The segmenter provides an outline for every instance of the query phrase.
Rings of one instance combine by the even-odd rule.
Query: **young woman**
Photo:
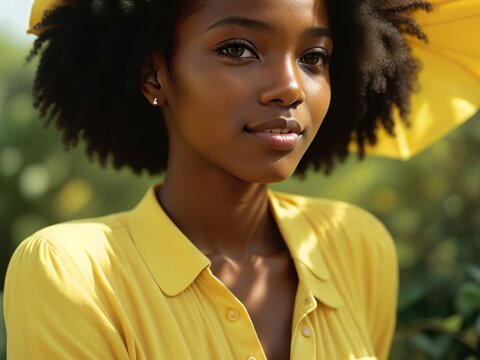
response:
[[[69,147],[81,139],[87,142],[89,155],[98,157],[103,164],[110,158],[116,167],[128,166],[137,172],[166,173],[164,182],[149,189],[136,208],[128,212],[51,226],[32,235],[19,246],[10,263],[5,286],[5,312],[9,359],[387,359],[395,322],[397,287],[397,266],[393,242],[384,227],[369,213],[345,203],[272,192],[266,185],[309,170],[331,169],[335,160],[344,158],[354,137],[362,154],[364,143],[375,143],[377,126],[393,131],[392,110],[396,106],[405,120],[408,116],[410,91],[414,88],[418,68],[401,33],[426,39],[411,15],[415,11],[432,9],[427,1],[339,0],[295,0],[75,1],[36,2],[33,32],[38,35],[31,57],[41,53],[34,89],[34,104],[46,119],[55,123]]]

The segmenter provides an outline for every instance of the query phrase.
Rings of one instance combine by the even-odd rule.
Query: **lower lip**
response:
[[[286,134],[259,131],[257,132],[252,132],[246,131],[246,133],[259,141],[264,145],[269,148],[275,150],[281,150],[286,151],[293,150],[297,145],[300,139],[301,135],[294,133],[284,133]]]

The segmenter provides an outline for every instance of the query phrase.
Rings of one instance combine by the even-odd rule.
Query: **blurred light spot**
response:
[[[373,192],[371,199],[371,203],[374,209],[378,212],[386,213],[392,211],[396,206],[398,202],[398,196],[396,192],[390,188],[384,187],[378,189]]]
[[[0,151],[0,173],[5,176],[13,176],[18,172],[22,165],[23,159],[20,151],[13,147],[6,147]]]
[[[19,94],[12,99],[8,104],[8,109],[10,113],[11,118],[14,124],[20,125],[24,125],[32,118],[34,113],[31,102],[31,96],[26,94]]]
[[[48,189],[50,185],[50,177],[48,172],[46,168],[42,165],[30,165],[23,170],[20,176],[19,186],[22,194],[28,197],[33,197],[41,195],[45,193]]]
[[[410,234],[418,230],[421,220],[421,216],[419,212],[415,210],[405,209],[401,210],[397,210],[396,215],[392,218],[392,224],[398,234]]]
[[[45,165],[49,172],[52,186],[56,186],[65,182],[69,174],[71,167],[71,157],[69,154],[61,153],[56,153],[49,156],[45,161]]]
[[[455,260],[458,255],[458,250],[456,242],[458,240],[452,238],[441,242],[436,246],[435,251],[439,256],[442,261],[446,261],[449,262]]]
[[[453,276],[457,273],[459,268],[457,263],[458,253],[459,253],[457,244],[457,240],[453,238],[449,238],[449,239],[439,242],[428,256],[427,261],[428,265],[436,272],[448,278]]]
[[[462,211],[464,207],[464,202],[462,198],[458,196],[454,195],[452,195],[448,197],[444,203],[444,210],[447,215],[451,217],[455,217],[459,215]]]
[[[89,183],[84,180],[80,179],[74,179],[69,181],[61,188],[60,192],[56,196],[54,204],[56,208],[55,210],[59,215],[64,216],[69,216],[79,211],[87,205],[91,199],[93,191]]]
[[[403,268],[407,268],[412,267],[415,263],[417,259],[417,254],[414,247],[403,242],[397,242],[396,245],[397,249],[397,253],[400,267]]]
[[[32,234],[36,231],[48,225],[46,219],[36,214],[23,214],[16,219],[13,223],[11,227],[11,237],[17,245],[21,241]]]

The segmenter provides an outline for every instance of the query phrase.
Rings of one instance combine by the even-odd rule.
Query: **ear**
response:
[[[167,81],[168,76],[165,76],[168,70],[163,56],[156,54],[149,54],[145,60],[141,75],[140,84],[140,89],[148,102],[154,106],[162,106],[166,101],[166,96],[165,92],[167,83],[162,86],[162,82]]]

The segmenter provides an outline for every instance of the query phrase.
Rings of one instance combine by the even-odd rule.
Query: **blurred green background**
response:
[[[398,311],[398,323],[390,359],[478,359],[480,330],[480,131],[480,114],[453,133],[410,161],[406,162],[371,157],[359,163],[354,156],[343,164],[339,165],[332,175],[311,174],[303,181],[292,179],[272,187],[285,191],[344,200],[360,205],[375,214],[384,222],[395,238],[399,257],[401,282]],[[43,129],[31,104],[31,88],[35,65],[22,66],[29,47],[0,35],[0,286],[2,299],[4,276],[10,256],[21,240],[36,230],[50,224],[77,218],[94,216],[130,208],[140,199],[148,185],[161,179],[144,176],[135,176],[128,170],[121,171],[105,170],[85,159],[83,146],[67,153],[63,150],[59,136],[53,128]],[[0,309],[0,358],[5,357],[5,332]]]

